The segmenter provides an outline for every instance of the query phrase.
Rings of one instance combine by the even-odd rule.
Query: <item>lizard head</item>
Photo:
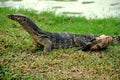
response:
[[[27,17],[21,14],[9,14],[8,17],[10,19],[20,22],[24,23],[27,19]]]

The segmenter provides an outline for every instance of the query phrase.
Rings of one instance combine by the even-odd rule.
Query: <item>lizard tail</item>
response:
[[[113,38],[113,42],[117,42],[116,41],[120,43],[120,36],[116,36],[114,37]]]

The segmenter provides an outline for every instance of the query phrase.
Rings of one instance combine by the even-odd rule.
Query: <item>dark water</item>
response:
[[[0,0],[0,7],[10,7],[18,9],[21,8],[29,9],[33,9],[39,12],[43,11],[44,10],[51,10],[56,12],[56,14],[66,14],[70,16],[84,16],[88,18],[97,18],[112,17],[110,16],[115,17],[120,17],[120,0]]]

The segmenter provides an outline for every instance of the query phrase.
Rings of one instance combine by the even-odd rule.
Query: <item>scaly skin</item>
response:
[[[52,49],[61,48],[77,47],[84,50],[86,47],[86,51],[88,47],[89,50],[91,46],[92,48],[92,42],[97,39],[95,38],[99,36],[90,35],[74,34],[66,32],[56,33],[55,33],[44,31],[38,28],[38,26],[31,20],[27,17],[23,15],[19,14],[11,14],[7,16],[9,17],[7,18],[9,18],[18,22],[19,22],[19,23],[31,36],[34,39],[36,46],[43,46],[43,52],[48,52],[52,50]]]

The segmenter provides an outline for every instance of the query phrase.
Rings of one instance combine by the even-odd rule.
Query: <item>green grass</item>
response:
[[[24,80],[119,80],[120,78],[120,45],[114,44],[110,46],[108,50],[104,51],[96,52],[84,52],[82,51],[74,52],[74,49],[60,49],[54,50],[47,54],[41,54],[41,52],[32,53],[29,51],[30,45],[32,45],[33,40],[30,36],[18,23],[7,18],[7,15],[10,14],[19,13],[24,14],[30,17],[41,29],[52,32],[69,32],[83,34],[98,34],[96,35],[107,34],[113,36],[115,36],[120,35],[120,18],[114,18],[96,19],[92,19],[88,20],[84,17],[68,17],[65,15],[56,16],[53,12],[43,12],[39,14],[38,14],[34,11],[23,10],[23,9],[18,10],[7,8],[0,8],[0,79],[9,80],[13,79]]]

